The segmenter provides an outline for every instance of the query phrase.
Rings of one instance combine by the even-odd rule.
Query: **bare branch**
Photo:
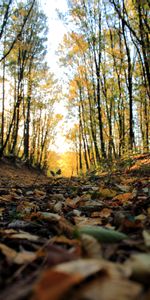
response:
[[[16,36],[9,49],[0,60],[1,63],[8,55],[9,55],[15,44],[21,35],[25,26],[26,23],[29,17],[34,5],[35,1],[36,0],[33,0],[32,4],[27,14],[24,18],[24,22],[23,23],[20,31]]]
[[[9,0],[9,2],[7,6],[6,11],[4,15],[4,17],[2,27],[0,33],[0,38],[1,40],[4,30],[5,26],[6,26],[8,19],[9,10],[13,0]]]

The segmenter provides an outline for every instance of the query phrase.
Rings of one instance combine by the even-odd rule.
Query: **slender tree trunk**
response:
[[[79,107],[79,172],[81,173],[83,168],[82,161],[82,128],[81,119],[81,115],[80,104]]]
[[[127,83],[127,87],[129,96],[129,150],[133,151],[134,139],[133,122],[133,101],[132,84],[132,66],[130,50],[128,46],[128,44],[125,32],[125,27],[124,20],[122,20],[122,28],[123,34],[125,45],[127,57],[128,63]]]
[[[29,160],[29,145],[30,129],[30,115],[31,99],[32,88],[31,75],[31,69],[32,63],[30,63],[29,70],[28,80],[28,84],[27,101],[27,113],[24,126],[25,126],[24,131],[24,158],[28,160]]]
[[[101,95],[100,78],[101,74],[100,70],[101,64],[101,57],[102,47],[102,43],[101,38],[102,40],[101,24],[102,20],[101,19],[101,13],[100,0],[99,2],[99,34],[98,39],[99,37],[98,48],[99,46],[98,53],[98,60],[96,64],[96,68],[97,86],[97,101],[98,115],[99,127],[100,135],[101,153],[103,158],[106,158],[105,145],[104,141],[103,128],[102,114],[101,103]]]
[[[1,149],[3,149],[4,141],[4,129],[5,123],[4,125],[5,115],[5,59],[3,62],[3,69],[2,84],[2,114],[1,123],[2,121],[1,126]]]
[[[138,11],[139,23],[139,30],[141,39],[142,49],[144,61],[146,71],[147,79],[149,86],[149,90],[150,88],[150,62],[149,57],[150,49],[149,38],[149,34],[148,30],[147,33],[143,25],[144,20],[145,16],[143,17],[142,13],[142,9],[143,1],[139,0],[136,3]]]
[[[100,163],[100,157],[98,145],[97,140],[96,126],[96,122],[94,121],[96,121],[95,114],[96,113],[91,102],[91,97],[89,93],[88,92],[88,97],[90,112],[90,122],[92,137],[94,145],[95,150],[95,154],[97,163]],[[92,72],[92,76],[93,90],[93,98],[95,105],[97,101],[96,100],[95,87],[93,74]]]
[[[82,88],[79,82],[77,82],[79,90],[80,102],[79,106],[81,121],[80,126],[81,124],[82,137],[84,149],[84,154],[86,166],[87,170],[89,170],[90,166],[89,168],[90,154],[89,147],[87,139],[87,133],[86,126],[85,115],[83,101]]]

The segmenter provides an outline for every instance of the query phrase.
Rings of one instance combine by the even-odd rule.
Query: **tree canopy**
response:
[[[10,154],[21,157],[33,164],[47,168],[49,149],[54,140],[56,126],[63,116],[55,114],[54,109],[56,102],[65,97],[68,111],[67,121],[73,124],[66,134],[66,140],[71,141],[73,151],[76,158],[76,170],[78,174],[98,167],[105,161],[109,161],[134,153],[149,151],[150,129],[150,90],[149,57],[149,1],[117,0],[71,0],[67,1],[68,5],[68,10],[66,14],[59,13],[60,18],[68,25],[67,30],[57,52],[61,67],[66,75],[64,93],[60,88],[59,77],[51,73],[46,59],[48,30],[47,19],[37,0],[29,1],[3,1],[0,7],[1,20],[0,25],[1,92],[0,155]]]

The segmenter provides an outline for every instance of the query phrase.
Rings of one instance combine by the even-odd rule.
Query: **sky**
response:
[[[60,10],[60,12],[65,12],[67,9],[67,1],[65,0],[41,0],[41,5],[44,11],[48,18],[49,33],[48,34],[48,54],[47,59],[48,57],[48,62],[52,70],[52,71],[56,72],[56,68],[58,68],[58,66],[56,62],[58,59],[56,55],[55,56],[55,52],[58,48],[60,42],[62,41],[63,37],[67,30],[63,23],[59,18],[57,14],[56,9]]]
[[[48,46],[47,61],[51,71],[53,72],[60,81],[61,83],[61,78],[63,75],[63,73],[58,63],[58,57],[56,54],[57,49],[58,51],[59,42],[60,44],[62,40],[64,35],[67,31],[67,29],[63,23],[59,18],[57,14],[56,9],[60,10],[60,12],[64,12],[67,11],[67,1],[65,0],[41,0],[41,5],[44,11],[48,18],[48,25],[49,29],[48,38]],[[65,140],[64,134],[62,128],[63,124],[63,120],[61,121],[57,129],[57,134],[54,147],[51,147],[51,149],[61,153],[62,152],[69,150],[69,146]],[[67,112],[66,111],[63,101],[61,102],[55,106],[55,112],[63,114],[65,118]]]

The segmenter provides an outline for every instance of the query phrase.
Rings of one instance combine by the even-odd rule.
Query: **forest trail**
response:
[[[150,155],[135,156],[130,166],[122,165],[117,167],[115,172],[108,172],[96,174],[91,173],[85,177],[79,178],[47,177],[19,163],[14,164],[8,159],[0,160],[0,234],[1,238],[0,247],[0,288],[1,300],[20,300],[24,299],[43,300],[62,300],[66,299],[77,300],[83,299],[96,300],[100,299],[110,300],[117,299],[150,300],[150,291],[149,287],[150,277]]]

